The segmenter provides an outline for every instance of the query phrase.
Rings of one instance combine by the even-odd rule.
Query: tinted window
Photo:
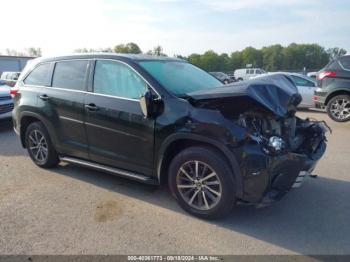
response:
[[[340,59],[340,62],[343,67],[348,70],[350,70],[350,57],[348,57]]]
[[[254,69],[250,69],[249,72],[249,74],[254,74]]]
[[[141,77],[134,72],[130,67],[123,64],[119,62],[113,61],[107,61],[101,60],[96,62],[94,80],[94,92],[96,93],[109,95],[133,99],[139,99],[145,92],[146,88],[146,84]]]
[[[53,77],[53,81],[52,86],[55,87],[71,89],[76,90],[85,90],[85,80],[87,68],[88,60],[76,60],[74,61],[65,61],[56,63]]]
[[[313,87],[315,86],[314,82],[308,80],[303,78],[292,75],[293,76],[291,76],[294,82],[297,86],[304,86]]]
[[[51,64],[49,63],[43,63],[45,64],[41,64],[35,68],[34,69],[26,78],[24,81],[25,84],[32,85],[46,86],[50,86],[51,74],[50,67],[51,69]]]
[[[161,84],[168,90],[174,94],[180,96],[195,91],[207,89],[211,89],[223,85],[219,80],[208,73],[191,64],[185,62],[171,61],[145,61],[138,63]]]

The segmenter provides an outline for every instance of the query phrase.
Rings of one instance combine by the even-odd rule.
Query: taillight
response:
[[[316,102],[318,101],[318,97],[317,96],[313,96],[312,99],[315,103]]]
[[[321,80],[325,78],[326,77],[333,77],[337,75],[336,72],[332,71],[324,71],[322,72],[317,75],[317,80]]]
[[[17,87],[12,87],[10,90],[10,94],[12,97],[13,99],[15,97],[19,90]]]

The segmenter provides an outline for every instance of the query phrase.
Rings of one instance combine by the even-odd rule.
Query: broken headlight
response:
[[[285,143],[283,139],[277,136],[271,136],[268,141],[267,146],[267,148],[266,148],[268,152],[274,154],[278,154],[282,152],[285,148]]]

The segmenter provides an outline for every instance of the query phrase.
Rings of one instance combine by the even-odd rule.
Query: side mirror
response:
[[[147,118],[151,117],[153,112],[153,97],[149,89],[140,99],[140,104],[143,115]]]
[[[164,108],[163,100],[150,89],[148,89],[144,95],[140,98],[140,104],[143,115],[147,118],[155,117],[163,112]]]

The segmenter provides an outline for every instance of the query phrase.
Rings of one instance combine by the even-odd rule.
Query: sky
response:
[[[176,54],[187,55],[194,53],[202,53],[208,50],[213,50],[219,53],[229,53],[251,46],[258,48],[278,43],[285,46],[293,42],[298,43],[317,43],[326,48],[333,47],[343,47],[350,53],[350,0],[193,0],[54,0],[0,0],[1,12],[1,20],[0,53],[7,48],[19,50],[30,47],[40,47],[45,55],[54,55],[71,53],[77,48],[97,48],[112,47],[120,43],[136,42],[145,53],[157,45],[162,45],[164,53],[171,56]]]

